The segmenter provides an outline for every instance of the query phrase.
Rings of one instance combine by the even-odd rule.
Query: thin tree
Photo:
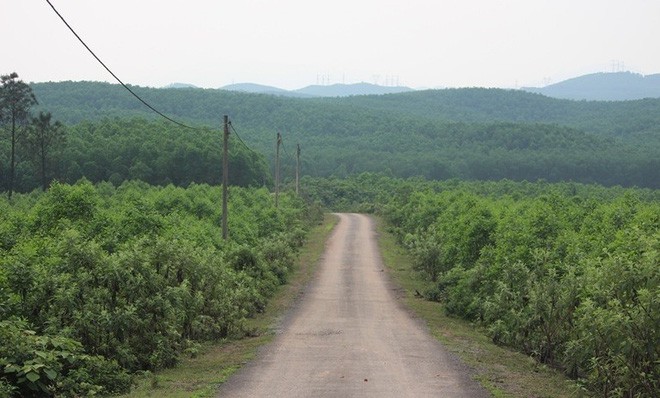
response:
[[[18,74],[14,72],[8,75],[2,75],[0,78],[0,121],[3,125],[8,123],[10,127],[11,138],[10,147],[11,145],[10,168],[8,196],[10,200],[14,189],[16,157],[16,146],[19,135],[21,134],[28,120],[29,113],[31,106],[36,105],[37,101],[30,87],[25,83],[18,79]]]
[[[52,122],[52,116],[50,112],[39,112],[38,117],[32,118],[26,141],[34,163],[39,171],[41,184],[44,191],[48,188],[49,182],[47,168],[52,152],[57,146],[63,142],[65,138],[63,126],[59,121]]]

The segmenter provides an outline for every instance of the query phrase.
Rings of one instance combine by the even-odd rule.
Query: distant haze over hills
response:
[[[175,82],[163,87],[164,88],[176,88],[174,89],[183,88],[199,88],[199,87],[192,84],[184,83],[177,83]]]
[[[222,87],[219,89],[225,90],[241,92],[247,93],[266,94],[284,96],[301,97],[304,95],[298,95],[296,92],[278,88],[276,87],[252,83],[240,83],[236,84],[233,84]]]
[[[325,97],[342,97],[360,95],[371,95],[392,94],[413,91],[412,88],[400,86],[382,86],[361,82],[363,83],[349,84],[317,85],[313,85],[297,90],[297,92],[314,96]]]
[[[628,72],[618,72],[614,73],[594,73],[570,79],[540,88],[524,87],[523,90],[561,99],[609,101],[633,100],[647,98],[660,98],[660,74],[644,75]]]
[[[645,75],[629,72],[616,72],[612,73],[594,73],[573,78],[543,87],[523,87],[521,90],[561,99],[600,101],[619,101],[649,98],[660,98],[660,74]],[[351,96],[393,94],[415,91],[411,88],[403,86],[382,86],[363,82],[352,84],[312,85],[295,90],[287,90],[276,87],[252,83],[241,83],[224,86],[220,89],[231,91],[272,95],[288,97],[310,98],[315,97],[346,97]],[[182,83],[173,83],[164,88],[197,88],[193,85]]]
[[[228,85],[220,88],[225,90],[242,92],[266,94],[295,97],[343,97],[359,95],[373,95],[390,94],[413,91],[411,88],[399,86],[383,86],[361,82],[363,83],[349,84],[317,85],[312,85],[296,90],[286,90],[275,87],[262,85],[251,83],[243,83]]]

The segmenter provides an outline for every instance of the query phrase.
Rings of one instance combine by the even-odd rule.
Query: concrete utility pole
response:
[[[299,193],[299,186],[300,166],[300,155],[301,151],[300,146],[301,145],[297,144],[296,165],[295,187],[296,195],[300,194]]]
[[[279,190],[280,180],[280,146],[282,142],[282,136],[278,131],[277,135],[276,154],[275,180],[275,206],[277,209],[278,205]]]
[[[223,165],[222,184],[223,188],[222,193],[222,238],[226,241],[228,238],[228,209],[227,205],[228,195],[228,147],[229,127],[229,123],[228,116],[224,114],[223,154]]]

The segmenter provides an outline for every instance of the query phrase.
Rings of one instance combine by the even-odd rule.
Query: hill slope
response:
[[[264,118],[271,120],[291,112],[309,115],[316,112],[334,114],[361,110],[373,114],[386,114],[395,118],[403,116],[441,121],[464,122],[512,122],[560,124],[596,134],[615,136],[626,139],[641,134],[651,139],[660,135],[660,98],[620,102],[580,102],[555,99],[522,91],[478,88],[417,91],[396,94],[314,99],[284,98],[221,90],[197,89],[168,90],[134,87],[132,88],[162,111],[196,124],[217,125],[225,113],[250,125],[266,125]],[[58,83],[35,83],[32,87],[40,102],[61,120],[70,123],[103,117],[141,115],[152,117],[151,112],[117,85],[93,82],[62,82]],[[291,118],[286,122],[295,124],[300,122],[300,118]]]
[[[308,95],[304,94],[293,91],[284,90],[276,87],[263,85],[251,83],[238,83],[224,86],[220,89],[224,90],[257,94],[262,94],[275,95],[289,97],[311,97]]]
[[[317,85],[312,85],[294,91],[298,93],[320,97],[342,97],[355,96],[376,95],[391,94],[414,91],[408,87],[396,86],[382,86],[361,82],[363,83],[349,84]]]
[[[382,86],[361,82],[363,83],[349,84],[317,85],[312,85],[296,90],[286,90],[275,87],[251,83],[245,83],[233,84],[222,87],[225,90],[250,93],[275,95],[289,97],[311,98],[312,97],[343,97],[354,96],[377,95],[397,93],[413,91],[411,88],[399,86]]]
[[[537,93],[556,98],[579,100],[614,101],[633,100],[647,98],[660,98],[660,74],[644,75],[628,72],[618,72],[616,73],[598,73],[586,75],[570,79],[541,88],[522,88],[526,91]]]
[[[343,175],[367,171],[380,172],[402,177],[418,175],[434,178],[498,179],[533,180],[541,178],[551,181],[564,180],[659,187],[660,181],[660,99],[617,103],[593,103],[558,100],[519,91],[475,89],[431,91],[342,98],[303,99],[241,93],[222,90],[160,90],[135,87],[135,91],[161,111],[189,124],[219,127],[222,115],[229,115],[244,141],[250,146],[265,153],[272,159],[276,132],[282,132],[285,138],[283,167],[285,175],[291,175],[295,163],[292,156],[296,143],[303,147],[303,173],[313,175]],[[33,88],[42,106],[67,123],[117,117],[156,117],[126,93],[119,86],[101,83],[68,83],[36,83]]]

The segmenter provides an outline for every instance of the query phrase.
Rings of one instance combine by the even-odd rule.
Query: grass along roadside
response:
[[[274,336],[274,329],[312,277],[325,247],[325,243],[337,222],[337,216],[326,214],[322,224],[312,229],[290,276],[288,284],[281,286],[277,293],[272,297],[263,313],[247,320],[246,328],[249,332],[249,337],[207,345],[201,348],[202,353],[194,358],[184,358],[177,367],[147,374],[139,379],[137,385],[130,394],[123,396],[132,398],[151,397],[183,398],[194,397],[214,397],[219,385],[223,383],[247,362],[255,357],[258,348],[271,341]]]
[[[422,280],[411,267],[410,259],[388,231],[382,220],[376,218],[379,245],[384,263],[393,282],[400,290],[402,300],[411,311],[425,321],[434,337],[469,366],[474,369],[475,377],[494,397],[528,398],[583,397],[574,382],[566,378],[559,372],[546,366],[523,354],[504,347],[497,346],[481,331],[470,322],[447,316],[441,303],[428,301],[415,295],[416,291],[422,292],[431,286],[428,282]]]

